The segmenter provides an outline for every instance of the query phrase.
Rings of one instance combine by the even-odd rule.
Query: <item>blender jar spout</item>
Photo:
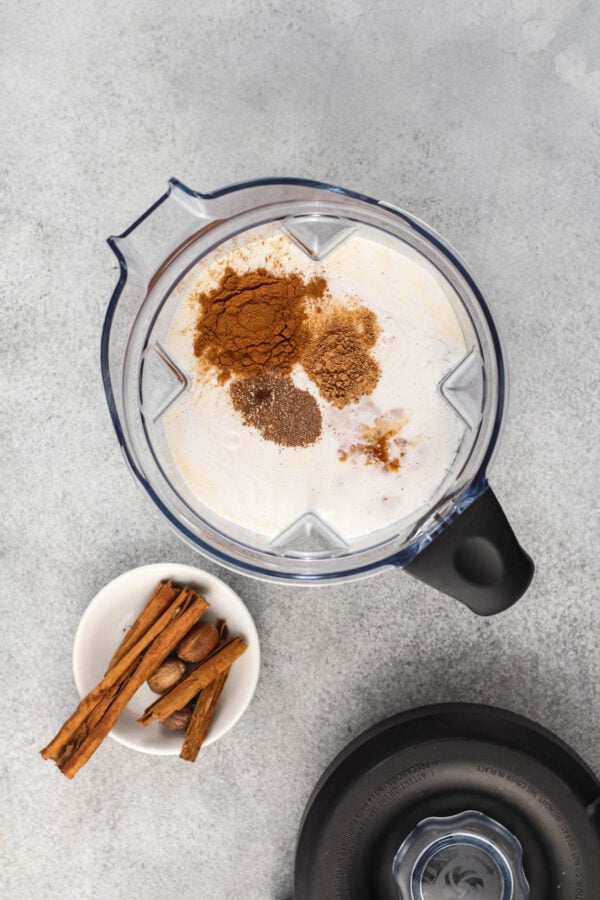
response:
[[[163,269],[182,247],[196,237],[199,231],[214,221],[206,202],[173,178],[166,192],[123,233],[109,238],[108,243],[122,266],[130,274],[136,274],[149,287],[159,271]]]

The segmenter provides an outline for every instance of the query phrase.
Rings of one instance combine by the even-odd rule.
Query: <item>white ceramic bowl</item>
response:
[[[251,701],[258,679],[260,660],[259,640],[254,623],[244,603],[234,591],[217,577],[192,566],[167,563],[156,563],[125,572],[108,584],[94,597],[82,617],[75,638],[73,650],[73,666],[76,685],[81,696],[86,695],[101,679],[116,648],[160,581],[169,578],[192,587],[206,599],[210,605],[203,618],[209,621],[225,618],[231,634],[243,636],[248,645],[246,652],[233,664],[203,746],[213,743],[228,731],[239,720]],[[157,722],[145,727],[137,723],[145,708],[158,697],[144,684],[135,694],[110,733],[113,738],[130,748],[158,755],[174,755],[180,753],[184,732],[171,732]]]

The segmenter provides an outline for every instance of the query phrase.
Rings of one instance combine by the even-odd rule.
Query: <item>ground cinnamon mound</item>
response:
[[[232,375],[245,376],[258,376],[266,371],[275,369],[282,374],[289,374],[299,359],[307,339],[307,322],[306,300],[322,298],[327,287],[325,279],[316,277],[307,282],[297,273],[276,274],[263,268],[240,273],[228,267],[214,290],[193,296],[201,309],[194,344],[195,355],[207,366],[216,370],[219,383],[224,384]]]
[[[338,307],[311,322],[311,336],[302,355],[301,362],[307,374],[317,386],[322,397],[334,406],[341,408],[372,392],[378,383],[381,373],[380,366],[370,352],[376,342],[381,330],[374,312],[363,306]]]
[[[265,439],[287,447],[310,446],[320,437],[322,425],[322,417],[317,401],[308,391],[298,388],[290,377],[282,377],[273,373],[267,373],[261,376],[238,379],[232,382],[229,389],[234,408],[239,412],[245,425],[256,427]]]

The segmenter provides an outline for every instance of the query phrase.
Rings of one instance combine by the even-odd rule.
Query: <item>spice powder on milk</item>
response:
[[[228,387],[232,403],[245,425],[257,428],[265,439],[284,446],[310,446],[321,436],[322,418],[318,403],[310,392],[297,387],[290,376],[295,365],[301,365],[324,401],[340,409],[373,391],[382,373],[371,352],[381,331],[375,314],[356,302],[331,305],[326,280],[319,276],[306,281],[298,272],[275,273],[263,268],[241,273],[228,266],[214,290],[194,294],[192,299],[199,307],[194,344],[194,353],[203,369],[215,372],[219,383]]]

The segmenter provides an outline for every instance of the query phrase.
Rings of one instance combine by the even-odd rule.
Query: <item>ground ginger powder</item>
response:
[[[371,393],[378,383],[381,373],[379,364],[370,352],[376,342],[381,330],[374,312],[360,305],[337,306],[331,311],[315,318],[311,325],[311,336],[304,349],[301,362],[307,374],[317,386],[322,397],[337,408],[341,408]]]

